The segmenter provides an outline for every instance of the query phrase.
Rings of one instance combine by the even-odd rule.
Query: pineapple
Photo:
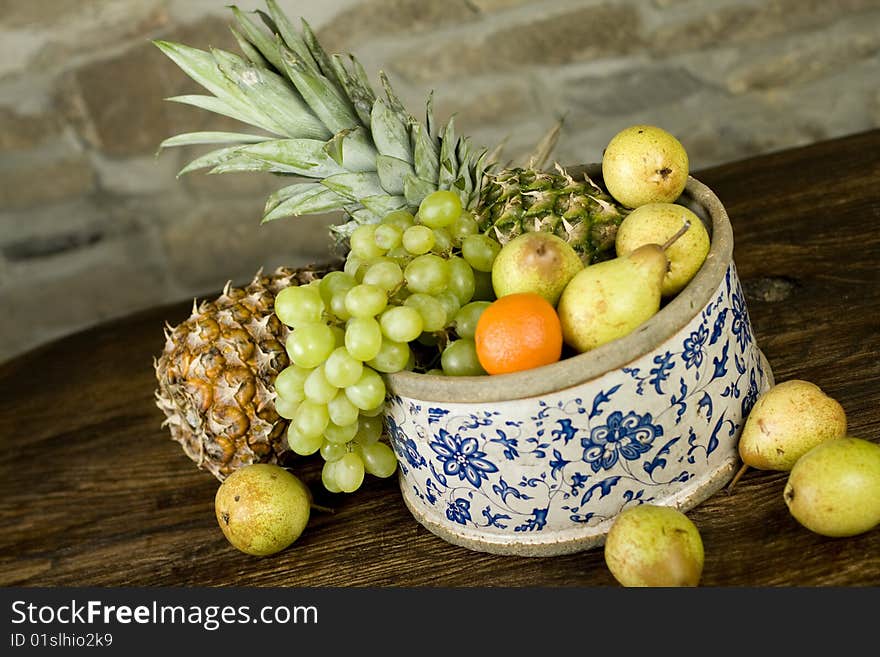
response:
[[[322,276],[327,269],[305,268],[297,270],[280,268],[268,277],[258,273],[246,287],[238,288],[227,284],[221,296],[210,302],[194,303],[191,316],[175,328],[167,327],[164,351],[154,363],[158,384],[156,403],[166,416],[165,424],[190,458],[221,481],[233,471],[249,463],[264,462],[278,463],[287,450],[283,435],[288,423],[275,412],[273,384],[276,375],[290,363],[283,344],[288,330],[274,314],[274,299],[277,292],[292,284],[305,284]]]
[[[441,127],[436,123],[429,94],[424,124],[416,120],[403,106],[383,72],[379,76],[385,98],[376,96],[360,63],[354,56],[327,55],[305,20],[299,32],[273,0],[266,0],[268,12],[257,11],[269,34],[239,8],[231,7],[238,25],[232,29],[245,57],[217,49],[207,52],[177,43],[158,41],[154,43],[186,73],[214,95],[186,95],[169,99],[235,118],[260,130],[252,133],[203,132],[182,134],[163,141],[161,148],[198,144],[226,144],[190,162],[180,173],[208,169],[211,173],[265,171],[299,179],[271,194],[263,211],[263,221],[330,211],[343,211],[349,219],[333,229],[340,243],[360,223],[376,222],[395,209],[415,210],[424,197],[438,189],[451,189],[459,195],[463,206],[476,216],[480,229],[504,242],[527,230],[550,230],[567,240],[588,264],[611,253],[617,226],[628,211],[588,178],[577,181],[560,169],[556,174],[540,171],[559,133],[556,127],[541,144],[529,167],[494,171],[498,150],[476,149],[468,137],[456,137],[453,119]]]
[[[256,11],[268,32],[247,14],[232,6],[236,24],[232,29],[245,57],[217,49],[205,51],[177,43],[156,41],[158,47],[211,95],[186,95],[169,99],[220,114],[253,126],[248,133],[204,132],[181,134],[165,140],[160,148],[212,144],[222,146],[191,161],[180,174],[207,168],[212,173],[262,171],[288,178],[290,183],[269,196],[261,221],[340,210],[347,219],[331,229],[342,253],[353,230],[360,224],[376,222],[397,208],[414,211],[428,194],[437,190],[452,190],[476,219],[480,229],[502,243],[528,230],[549,230],[567,240],[587,263],[612,255],[617,227],[628,211],[588,178],[576,179],[560,168],[554,173],[540,171],[558,137],[558,126],[544,138],[526,167],[495,171],[499,149],[475,148],[467,137],[456,137],[453,119],[441,126],[436,123],[429,94],[424,124],[408,113],[382,72],[379,77],[385,97],[377,96],[357,58],[326,54],[305,20],[298,31],[273,0],[266,0],[268,12]],[[193,460],[222,480],[235,469],[252,462],[275,462],[285,454],[285,421],[275,412],[273,384],[276,375],[289,364],[284,348],[287,330],[273,314],[273,297],[285,286],[319,277],[322,272],[282,270],[268,277],[258,275],[245,289],[228,288],[218,300],[194,308],[192,316],[168,334],[164,352],[156,363],[157,400],[173,436]]]

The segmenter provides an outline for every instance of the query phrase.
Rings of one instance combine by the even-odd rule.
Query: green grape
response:
[[[337,461],[349,451],[349,449],[347,445],[343,443],[333,443],[325,440],[320,448],[320,454],[325,461]]]
[[[343,345],[335,349],[328,358],[323,367],[326,380],[333,386],[337,388],[343,388],[359,380],[362,373],[363,366],[361,361],[351,356],[348,351]]]
[[[337,425],[329,422],[323,432],[323,436],[331,443],[343,445],[354,439],[360,425],[356,422],[348,425]]]
[[[385,409],[384,398],[381,403],[374,407],[369,409],[362,409],[359,414],[363,417],[377,417],[383,414]]]
[[[401,245],[388,251],[386,257],[392,260],[402,268],[406,266],[413,256],[403,245]]]
[[[362,361],[372,360],[380,351],[382,339],[382,334],[380,325],[374,318],[362,317],[349,320],[346,327],[345,336],[345,346],[351,356]]]
[[[337,461],[333,461],[325,460],[321,475],[322,483],[327,491],[334,493],[342,492],[341,489],[337,483],[335,477],[335,469]]]
[[[374,233],[374,238],[377,245],[385,252],[396,247],[401,244],[403,230],[398,226],[391,224],[383,224],[377,226]]]
[[[462,211],[462,206],[459,196],[451,190],[438,190],[427,195],[420,204],[418,212],[419,221],[423,224],[432,228],[440,228],[450,225],[458,218]]]
[[[276,296],[274,302],[275,313],[282,322],[288,326],[292,327],[320,321],[324,310],[324,303],[318,290],[313,287],[292,285],[281,290]]]
[[[326,377],[325,368],[326,363],[314,369],[305,380],[304,385],[304,392],[307,399],[317,404],[326,404],[336,396],[339,388],[328,381]]]
[[[436,228],[434,231],[435,242],[432,251],[439,254],[448,254],[453,249],[453,240],[449,231],[443,228]]]
[[[447,261],[435,254],[425,254],[415,258],[409,263],[404,271],[404,276],[408,287],[412,292],[434,295],[438,294],[445,290],[448,284],[450,271]]]
[[[463,239],[469,235],[478,233],[478,225],[473,215],[470,211],[463,211],[450,227],[450,233],[454,241],[460,243]]]
[[[407,298],[404,303],[404,307],[411,307],[418,311],[422,319],[424,332],[433,332],[442,330],[445,326],[447,321],[446,311],[442,303],[434,297],[427,294],[417,293]]]
[[[440,376],[445,376],[445,374],[442,369],[438,368],[432,368],[425,373],[429,375]]]
[[[354,279],[355,284],[361,283],[366,272],[370,265],[376,259],[374,258],[365,259],[350,253],[349,254],[343,267],[343,272]]]
[[[349,452],[334,462],[333,475],[336,483],[343,492],[350,493],[356,491],[361,485],[363,481],[365,472],[364,462],[358,454]]]
[[[362,224],[353,231],[350,236],[350,248],[353,255],[364,260],[384,255],[387,250],[382,248],[376,241],[376,234],[377,226],[374,224]]]
[[[462,255],[467,262],[476,270],[484,272],[491,272],[495,258],[502,247],[497,241],[483,234],[476,234],[465,237],[462,243]]]
[[[290,420],[294,418],[298,408],[300,406],[301,400],[291,400],[278,396],[275,400],[275,407],[276,411],[280,417]]]
[[[478,321],[483,312],[492,303],[487,301],[473,301],[463,306],[455,316],[454,319],[456,332],[460,338],[472,339],[475,337],[476,327]]]
[[[351,316],[357,318],[371,318],[377,316],[387,306],[387,291],[375,285],[363,283],[351,288],[346,295],[345,300],[345,306]]]
[[[300,405],[292,419],[292,423],[298,433],[306,437],[315,437],[323,433],[329,422],[329,417],[326,405],[305,400]]]
[[[458,299],[460,304],[466,304],[472,299],[475,291],[475,274],[473,268],[464,259],[459,256],[453,256],[448,261],[449,274],[448,289],[454,293]]]
[[[361,447],[361,458],[363,462],[365,471],[370,474],[380,478],[386,478],[392,475],[396,471],[398,463],[396,456],[390,446],[383,442],[375,442]]]
[[[406,210],[396,210],[389,213],[381,220],[381,224],[395,226],[404,231],[415,223],[415,218],[411,213]]]
[[[445,374],[451,376],[478,376],[487,374],[478,360],[475,343],[473,339],[464,338],[451,342],[441,353],[441,366]]]
[[[274,383],[274,389],[279,396],[290,402],[301,402],[305,397],[303,386],[306,379],[310,373],[310,370],[292,365],[282,370],[276,377]]]
[[[310,369],[316,367],[325,361],[335,347],[335,337],[333,332],[327,324],[321,323],[315,323],[296,327],[290,334],[286,341],[286,349],[291,361],[299,367]]]
[[[492,301],[496,298],[491,278],[491,272],[474,271],[475,289],[471,300],[479,300]]]
[[[373,443],[377,441],[381,438],[384,428],[384,423],[383,418],[378,416],[374,417],[370,417],[362,416],[359,420],[359,424],[357,432],[354,439],[359,445],[365,445]]]
[[[384,290],[389,291],[393,290],[402,284],[403,280],[403,273],[401,267],[393,260],[389,258],[385,258],[371,264],[364,276],[364,284],[375,286]]]
[[[299,432],[294,424],[289,424],[287,432],[287,441],[288,445],[292,451],[299,455],[306,456],[313,454],[319,450],[323,444],[324,440],[322,435],[312,436],[307,436]]]
[[[384,336],[396,342],[407,343],[415,339],[422,333],[424,324],[421,316],[416,308],[404,305],[391,307],[385,310],[379,318],[381,330]]]
[[[446,312],[446,318],[454,318],[454,317],[461,307],[461,303],[456,295],[452,291],[447,289],[439,294],[435,295],[435,297],[443,306]]]
[[[360,410],[349,400],[344,390],[340,390],[334,398],[327,403],[330,421],[338,425],[346,425],[356,423],[358,420]]]
[[[409,361],[411,354],[410,346],[405,342],[398,342],[387,339],[383,339],[379,353],[366,364],[379,372],[390,373],[398,372],[404,369]]]
[[[420,225],[414,225],[404,231],[402,238],[402,243],[407,252],[413,255],[420,255],[428,253],[433,247],[435,242],[434,232],[429,227]]]
[[[320,279],[319,288],[319,292],[324,303],[325,307],[329,307],[332,298],[336,292],[346,292],[357,284],[353,276],[347,274],[343,271],[331,271]]]
[[[338,319],[342,321],[346,321],[351,318],[345,302],[348,293],[354,286],[352,288],[342,289],[335,291],[330,301],[330,312]]]
[[[366,259],[358,256],[351,252],[350,251],[343,266],[343,272],[349,276],[357,283],[356,277],[356,273]]]
[[[386,391],[384,382],[380,375],[374,370],[366,366],[359,381],[345,388],[345,392],[351,402],[361,410],[373,409],[382,403],[385,397]]]

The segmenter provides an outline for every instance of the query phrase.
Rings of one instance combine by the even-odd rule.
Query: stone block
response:
[[[27,151],[38,147],[50,140],[59,136],[63,128],[61,120],[57,113],[53,112],[20,113],[12,108],[0,107],[0,153],[15,151]]]
[[[528,0],[470,0],[470,5],[476,8],[480,11],[486,13],[501,11],[528,4],[540,4],[540,3]]]
[[[188,289],[215,289],[229,280],[239,283],[249,280],[260,267],[267,269],[283,264],[297,266],[311,262],[323,262],[329,259],[330,247],[329,226],[341,218],[336,215],[322,215],[283,219],[261,225],[262,198],[258,202],[234,201],[202,202],[175,221],[164,226],[162,238],[171,272],[178,283]]]
[[[537,103],[527,81],[512,77],[499,80],[481,78],[459,85],[445,85],[437,88],[434,97],[434,107],[437,120],[445,123],[454,113],[457,130],[466,134],[483,124],[495,124],[511,122],[517,117],[536,112]],[[516,127],[511,124],[511,131]]]
[[[836,29],[836,26],[823,30],[821,36],[815,33],[809,33],[777,43],[745,58],[727,74],[726,86],[733,93],[791,87],[806,83],[836,72],[842,73],[854,64],[874,56],[880,51],[880,12],[876,12],[871,20],[854,21],[843,29]]]
[[[880,7],[878,0],[839,0],[833,3],[822,0],[770,0],[752,5],[730,4],[701,13],[676,22],[662,25],[645,37],[651,51],[661,54],[666,54],[698,49],[716,49],[793,33],[800,30],[824,27],[842,17]]]
[[[200,86],[189,78],[169,59],[151,43],[143,43],[119,55],[88,63],[72,72],[60,88],[60,97],[68,116],[77,127],[82,137],[95,148],[110,156],[124,156],[154,153],[164,139],[177,133],[209,129],[211,113],[165,101],[166,97],[191,93],[207,93]],[[186,26],[164,34],[163,38],[203,49],[213,46],[234,50],[234,41],[224,20],[211,19],[199,26]]]
[[[168,294],[164,273],[154,260],[147,260],[144,255],[145,244],[142,238],[103,240],[88,248],[47,257],[40,263],[9,267],[0,291],[4,312],[0,314],[0,332],[4,337],[0,350],[0,361],[47,341],[111,318],[121,316],[166,301]]]
[[[318,36],[327,51],[349,53],[360,43],[385,36],[399,34],[419,34],[431,29],[473,19],[477,15],[477,11],[468,0],[445,0],[441,2],[427,2],[423,0],[366,0],[340,12],[318,31]]]
[[[596,115],[612,117],[629,114],[644,108],[655,108],[681,101],[705,86],[702,82],[680,67],[659,65],[642,67],[601,76],[589,75],[568,79],[564,82],[561,96],[565,107],[571,109],[574,121],[583,117]]]
[[[30,155],[26,157],[15,157],[5,156],[0,159],[0,208],[13,209],[42,204],[49,204],[87,194],[94,188],[95,176],[90,162],[84,154],[69,153],[58,157],[43,158]]]
[[[411,80],[424,83],[439,79],[452,79],[476,74],[518,71],[535,66],[559,66],[577,62],[623,55],[639,50],[641,43],[640,33],[641,27],[640,15],[634,6],[603,4],[594,6],[577,8],[547,16],[536,17],[531,21],[501,27],[496,31],[482,36],[468,35],[457,36],[441,42],[402,53],[391,62],[391,67]]]
[[[8,206],[0,208],[0,254],[11,260],[27,259],[27,253],[51,253],[64,244],[72,245],[90,243],[96,235],[105,235],[112,231],[124,232],[130,228],[131,222],[110,216],[106,210],[110,203],[98,194],[90,195],[50,204],[42,204],[33,207],[14,209]]]
[[[153,32],[168,24],[165,0],[140,0],[136,1],[105,0],[50,2],[23,2],[16,0],[0,0],[0,30],[5,30],[0,45],[1,63],[0,75],[32,75],[33,71],[54,74],[67,68],[72,59],[92,58],[98,50],[117,47],[137,38],[144,39]]]
[[[123,158],[108,157],[100,153],[93,153],[90,157],[96,172],[99,186],[105,192],[123,196],[133,196],[149,194],[161,194],[181,184],[175,177],[179,168],[177,159],[171,156],[160,158],[152,155],[134,156]]]

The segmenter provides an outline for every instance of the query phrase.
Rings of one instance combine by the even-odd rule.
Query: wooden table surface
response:
[[[155,382],[151,361],[163,346],[163,322],[177,323],[187,317],[191,300],[108,323],[34,350],[0,366],[0,585],[13,586],[597,586],[614,585],[599,549],[559,557],[529,558],[489,555],[450,545],[422,528],[405,509],[396,481],[369,478],[356,494],[332,496],[319,484],[320,456],[303,460],[301,474],[316,494],[316,501],[334,507],[334,513],[314,513],[304,534],[286,551],[264,559],[244,555],[227,544],[216,523],[212,504],[218,481],[195,466],[160,425],[163,417],[152,401]],[[852,435],[880,441],[880,130],[698,171],[694,175],[712,188],[728,208],[735,234],[735,257],[757,340],[779,381],[798,377],[814,382],[844,405]],[[703,586],[880,586],[880,527],[856,537],[835,540],[813,534],[794,522],[781,498],[786,474],[749,470],[731,494],[720,491],[688,514],[700,529],[706,552]]]

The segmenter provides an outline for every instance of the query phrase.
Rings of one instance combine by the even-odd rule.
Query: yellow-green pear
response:
[[[281,466],[266,463],[253,464],[237,469],[222,482],[215,496],[215,512],[218,523],[223,533],[231,544],[241,551],[252,555],[266,556],[280,551],[292,544],[302,533],[308,522],[311,510],[311,495],[307,486],[297,477]]]
[[[528,292],[539,294],[555,307],[564,288],[575,274],[583,269],[583,263],[573,247],[560,237],[545,231],[524,232],[504,245],[496,257],[492,267],[492,282],[495,295],[499,298],[510,294]]]
[[[793,379],[775,385],[759,396],[748,416],[742,430],[738,445],[739,454],[744,464],[760,470],[790,471],[800,457],[812,448],[825,441],[845,437],[847,429],[847,419],[841,404],[826,394],[816,385],[808,381]]]
[[[880,524],[880,445],[860,438],[845,437],[817,445],[798,459],[791,471],[784,490],[783,496],[791,514],[802,525],[813,532],[830,537],[852,536],[866,532]]]
[[[710,248],[710,239],[705,226],[696,214],[686,207],[672,203],[649,203],[636,208],[623,220],[618,229],[615,245],[617,255],[626,255],[642,245],[652,243],[662,244],[676,233],[686,221],[691,224],[684,234],[668,247],[666,254],[669,261],[669,269],[664,278],[661,289],[662,296],[667,297],[673,296],[682,290],[698,272],[705,260]]]
[[[640,247],[627,255],[587,266],[573,277],[562,293],[557,308],[565,342],[579,352],[585,352],[624,336],[658,312],[661,299],[661,285],[667,270],[668,261],[662,247],[655,243]]]
[[[686,150],[676,137],[661,128],[650,125],[634,125],[619,132],[611,139],[604,152],[602,162],[602,172],[605,185],[609,193],[621,203],[631,208],[654,202],[672,202],[678,198],[686,186],[689,170],[689,162]]]
[[[607,535],[604,547],[605,562],[611,573],[620,584],[627,587],[696,587],[701,579],[704,563],[704,547],[698,529],[687,516],[675,508],[649,504],[642,504],[625,509],[615,519]]]

